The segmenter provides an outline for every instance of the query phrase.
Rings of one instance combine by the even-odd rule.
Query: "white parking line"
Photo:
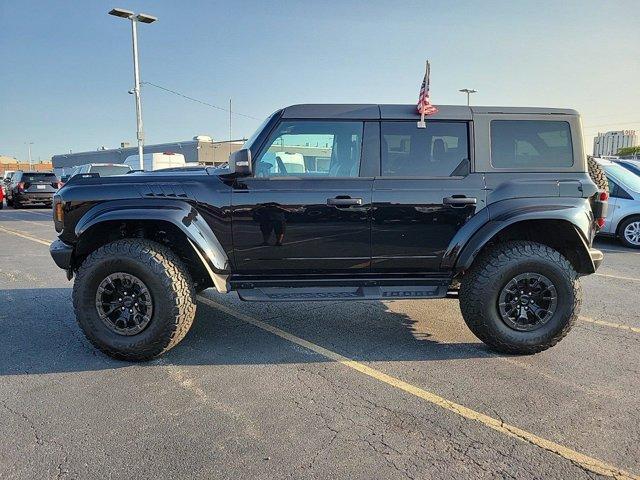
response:
[[[628,281],[640,282],[640,278],[636,278],[623,276],[612,275],[608,274],[596,273],[594,275],[602,277],[618,279]]]
[[[598,249],[606,253],[622,253],[636,255],[640,255],[640,252],[630,251],[631,250],[614,249],[610,249],[600,248]]]

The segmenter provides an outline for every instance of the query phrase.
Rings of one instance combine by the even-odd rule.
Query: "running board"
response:
[[[420,286],[369,286],[351,287],[347,286],[339,287],[307,287],[299,288],[293,287],[289,288],[283,287],[260,287],[249,289],[237,289],[240,300],[249,301],[284,302],[307,301],[334,301],[357,300],[394,300],[398,299],[443,298],[447,295],[448,286],[442,285],[424,285]]]

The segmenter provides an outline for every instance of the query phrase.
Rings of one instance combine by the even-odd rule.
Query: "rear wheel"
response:
[[[77,273],[73,291],[73,302],[77,320],[81,328],[92,344],[105,353],[116,358],[135,361],[148,360],[169,350],[179,343],[191,327],[196,311],[195,294],[190,276],[180,259],[169,249],[157,243],[142,239],[122,239],[101,247],[86,258]]]
[[[533,354],[554,346],[567,334],[576,320],[581,300],[581,292],[576,273],[567,259],[555,250],[545,245],[528,241],[512,241],[496,245],[481,255],[462,279],[460,294],[460,305],[464,320],[474,334],[493,349],[504,353],[519,354]]]
[[[640,249],[640,216],[632,216],[622,222],[619,227],[618,234],[623,244],[629,247],[633,248]]]

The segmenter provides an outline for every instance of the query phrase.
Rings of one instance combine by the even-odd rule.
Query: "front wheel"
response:
[[[141,239],[122,239],[103,246],[89,255],[78,270],[73,289],[73,302],[77,321],[86,336],[96,348],[115,358],[134,361],[148,360],[170,350],[183,339],[191,327],[196,311],[195,294],[190,275],[178,257],[168,248],[152,241]]]
[[[625,220],[621,224],[619,228],[619,236],[623,244],[626,246],[637,249],[640,248],[640,216],[634,216]]]
[[[512,241],[495,245],[481,255],[462,279],[459,298],[463,317],[470,330],[481,340],[496,351],[513,354],[532,354],[548,349],[565,337],[577,319],[581,298],[581,292],[576,273],[569,261],[557,251],[545,245],[528,241]]]

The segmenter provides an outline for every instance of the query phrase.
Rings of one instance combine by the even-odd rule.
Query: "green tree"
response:
[[[633,147],[624,147],[619,149],[617,153],[617,155],[621,156],[634,155],[639,155],[640,157],[640,146],[637,146]]]

